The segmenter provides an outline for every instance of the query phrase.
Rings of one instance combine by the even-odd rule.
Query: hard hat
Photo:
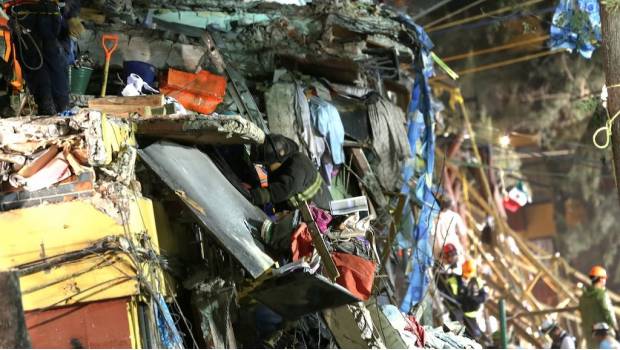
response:
[[[542,324],[540,328],[540,332],[544,334],[548,334],[551,330],[557,326],[557,325],[554,321],[549,319],[545,319]]]
[[[595,323],[592,329],[593,332],[600,331],[609,331],[610,328],[608,324],[604,322]]]
[[[298,145],[291,139],[279,134],[270,134],[266,136],[263,144],[252,146],[251,161],[255,163],[266,164],[271,164],[277,162],[284,162],[289,155],[298,151]]]
[[[472,276],[476,275],[477,271],[477,266],[475,260],[471,259],[468,259],[463,263],[462,268],[462,273],[463,277],[468,278],[472,277]]]
[[[596,265],[591,268],[589,275],[590,277],[607,278],[607,273],[605,269],[602,266]]]
[[[451,243],[448,243],[444,245],[443,249],[443,253],[444,257],[449,257],[449,256],[457,254],[457,251],[455,246]]]

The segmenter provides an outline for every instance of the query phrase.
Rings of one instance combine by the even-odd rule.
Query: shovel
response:
[[[107,83],[108,78],[109,66],[112,54],[116,49],[118,45],[118,34],[104,34],[102,37],[102,44],[105,54],[105,63],[104,70],[103,83],[101,91],[101,97],[105,97],[106,93]]]

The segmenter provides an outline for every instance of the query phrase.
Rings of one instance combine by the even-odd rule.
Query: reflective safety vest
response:
[[[11,87],[16,91],[22,91],[24,86],[21,67],[16,57],[15,51],[15,46],[11,39],[11,34],[10,30],[8,26],[8,20],[0,17],[0,32],[4,40],[4,51],[2,54],[2,59],[6,62],[10,64],[12,60],[13,72],[13,78],[10,82]]]
[[[317,173],[316,179],[307,189],[300,193],[294,195],[288,200],[291,206],[297,208],[302,203],[310,200],[320,191],[323,181],[321,175]]]
[[[477,316],[477,314],[480,309],[480,307],[479,306],[477,310],[470,311],[468,312],[464,312],[464,316],[470,318],[476,318]],[[473,279],[477,285],[478,289],[478,291],[481,291],[484,287],[484,285],[480,278],[474,277]],[[468,285],[464,287],[467,288],[469,287],[469,283]],[[472,282],[471,280],[470,283]]]

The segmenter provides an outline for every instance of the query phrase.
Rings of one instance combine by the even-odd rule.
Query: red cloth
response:
[[[309,231],[307,224],[302,222],[292,234],[291,237],[291,250],[293,262],[299,260],[303,257],[311,257],[314,249],[313,244],[312,237]]]
[[[336,252],[331,255],[340,274],[336,282],[350,291],[353,295],[362,300],[368,300],[371,294],[376,268],[376,264],[373,262],[357,256],[344,253]]]
[[[413,333],[417,338],[416,344],[415,344],[417,347],[424,348],[425,344],[425,333],[424,329],[420,324],[415,318],[414,316],[410,315],[406,318],[408,325],[409,326],[405,327],[405,331],[408,331]]]

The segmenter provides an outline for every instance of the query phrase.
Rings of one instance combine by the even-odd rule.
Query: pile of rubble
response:
[[[150,29],[117,24],[123,32],[113,67],[124,60],[143,59],[165,72],[189,77],[192,92],[169,81],[155,86],[170,96],[156,95],[94,99],[83,96],[76,98],[85,109],[75,109],[75,116],[0,119],[0,224],[14,222],[2,242],[12,250],[0,256],[0,267],[21,271],[27,322],[46,322],[31,333],[35,346],[67,347],[69,339],[62,333],[55,344],[45,336],[62,321],[72,325],[77,321],[58,317],[61,309],[83,304],[98,310],[120,308],[109,314],[114,323],[83,313],[91,323],[108,330],[105,322],[131,331],[108,332],[98,345],[112,347],[241,347],[478,348],[476,343],[440,329],[422,327],[414,317],[398,309],[395,273],[388,260],[396,233],[396,219],[403,211],[404,166],[415,164],[407,129],[413,117],[406,114],[414,76],[423,64],[418,28],[409,18],[385,8],[360,2],[317,1],[310,6],[246,3],[240,13],[238,2],[207,2],[191,5],[206,11],[201,16],[189,10],[150,11]],[[269,184],[264,168],[252,162],[252,150],[264,142],[268,134],[281,134],[292,140],[314,165],[334,196],[328,211],[302,201],[285,214],[252,204],[251,189]],[[99,26],[90,24],[91,32],[82,38],[81,48],[95,53]],[[18,221],[38,216],[46,216],[47,224]],[[205,31],[199,16],[219,26]],[[45,298],[56,292],[63,297],[51,303]],[[15,242],[22,229],[29,242]],[[86,334],[75,339],[88,343],[94,335]],[[46,266],[51,276],[29,266]],[[150,40],[163,34],[175,40]],[[161,54],[167,44],[171,52]]]

